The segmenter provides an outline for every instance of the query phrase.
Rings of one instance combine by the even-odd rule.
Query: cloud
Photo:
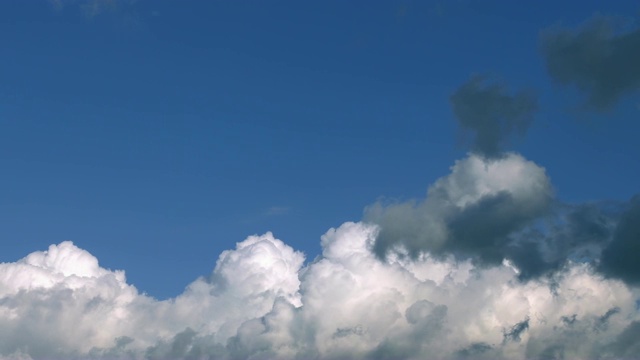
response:
[[[598,16],[577,30],[570,30],[559,27],[553,27],[542,32],[541,47],[548,71],[551,77],[560,84],[574,86],[586,95],[585,107],[590,109],[601,111],[609,110],[624,96],[640,89],[640,69],[637,65],[640,61],[640,27],[622,29],[610,18]]]
[[[15,263],[0,264],[0,336],[0,355],[27,354],[34,358],[65,357],[89,354],[106,358],[145,351],[153,356],[155,347],[162,348],[166,338],[188,343],[188,329],[216,335],[215,341],[224,341],[237,333],[239,327],[248,320],[262,316],[272,310],[275,299],[282,299],[300,307],[298,272],[305,257],[267,233],[261,236],[253,236],[238,244],[235,250],[222,252],[212,275],[192,282],[180,296],[167,301],[159,301],[139,293],[133,286],[126,284],[123,271],[115,272],[99,267],[96,258],[69,242],[53,245],[45,252],[36,252]],[[171,349],[178,351],[181,347],[173,344]]]
[[[304,256],[269,233],[251,236],[220,254],[211,275],[196,279],[177,297],[162,301],[151,298],[127,283],[124,272],[102,268],[95,256],[67,241],[30,254],[17,262],[0,264],[0,359],[80,358],[107,359],[159,359],[174,358],[219,359],[313,358],[322,359],[421,359],[427,356],[446,359],[573,358],[625,357],[636,353],[640,314],[637,308],[640,292],[632,277],[620,276],[634,271],[622,255],[635,238],[637,200],[633,200],[619,213],[596,204],[555,207],[550,182],[543,168],[514,153],[492,161],[473,154],[455,163],[450,174],[431,185],[425,200],[387,205],[377,204],[367,209],[367,221],[345,223],[321,236],[322,255],[304,267]],[[529,258],[537,259],[547,276],[521,276],[535,267]],[[584,248],[590,251],[591,260],[581,259]]]
[[[365,208],[364,220],[376,224],[381,228],[372,248],[379,258],[406,257],[415,260],[427,255],[442,258],[452,257],[460,261],[469,260],[479,267],[496,266],[506,261],[515,268],[521,281],[551,276],[561,270],[570,261],[589,262],[601,273],[632,285],[640,284],[640,269],[634,256],[638,251],[640,235],[640,202],[637,196],[627,203],[608,202],[577,204],[564,204],[555,199],[552,185],[544,169],[516,154],[510,153],[499,159],[489,160],[474,154],[456,162],[449,175],[437,180],[428,190],[425,198],[400,202],[380,201]]]
[[[388,204],[376,203],[365,210],[365,220],[378,224],[382,228],[373,249],[383,259],[391,253],[405,253],[413,259],[427,252],[437,256],[454,255],[460,259],[471,259],[481,264],[490,265],[499,265],[511,250],[511,236],[535,220],[548,212],[553,198],[553,189],[544,169],[516,154],[506,154],[502,159],[488,160],[474,154],[456,163],[451,170],[451,174],[438,180],[430,187],[425,200]]]
[[[640,284],[640,264],[637,257],[640,252],[640,196],[635,196],[630,202],[628,209],[623,214],[621,219],[615,230],[613,239],[603,251],[600,266],[601,271],[608,276],[621,279],[626,282],[638,285]]]
[[[533,116],[537,108],[537,101],[533,93],[524,91],[519,92],[512,95],[508,94],[506,86],[500,83],[486,84],[486,78],[482,76],[474,76],[454,92],[450,99],[453,108],[453,112],[461,129],[471,132],[473,137],[472,151],[488,158],[495,158],[500,156],[507,141],[515,134],[524,134],[533,120]]]

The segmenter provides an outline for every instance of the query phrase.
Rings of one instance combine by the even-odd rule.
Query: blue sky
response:
[[[363,208],[381,197],[407,199],[424,196],[428,186],[468,152],[451,110],[450,95],[474,74],[493,74],[514,89],[531,88],[538,94],[538,110],[527,135],[508,146],[546,169],[559,199],[570,203],[611,200],[626,201],[638,192],[640,169],[640,99],[637,92],[623,97],[610,111],[594,113],[577,110],[584,96],[571,87],[557,86],[548,74],[539,46],[541,30],[554,26],[577,27],[596,14],[636,18],[640,9],[635,1],[619,1],[605,6],[595,1],[539,2],[534,5],[510,1],[369,1],[268,1],[159,1],[115,2],[91,14],[84,5],[104,2],[50,2],[33,0],[0,2],[0,164],[3,175],[0,179],[0,262],[14,261],[35,249],[68,240],[98,256],[102,267],[126,270],[129,283],[157,298],[176,296],[194,277],[209,274],[219,253],[252,235],[269,231],[312,259],[320,253],[319,238],[328,228],[362,218]]]

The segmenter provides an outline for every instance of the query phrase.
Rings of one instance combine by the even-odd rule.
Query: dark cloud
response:
[[[550,274],[561,269],[568,259],[592,262],[600,258],[601,249],[611,240],[617,219],[616,211],[611,211],[606,208],[607,204],[597,203],[573,205],[566,205],[555,203],[552,211],[545,215],[546,225],[530,226],[524,231],[510,237],[510,241],[505,252],[507,257],[521,272],[519,276],[522,281]]]
[[[636,259],[640,251],[640,195],[628,203],[608,201],[571,205],[554,200],[548,184],[533,190],[537,184],[545,184],[544,177],[532,169],[522,179],[537,179],[530,183],[495,190],[478,197],[474,189],[492,185],[495,179],[473,164],[472,157],[454,166],[452,175],[441,179],[430,189],[426,199],[385,205],[378,203],[365,210],[365,219],[379,225],[380,230],[372,249],[380,259],[386,259],[390,253],[415,259],[426,253],[437,258],[452,256],[459,260],[470,260],[476,265],[487,267],[500,265],[506,258],[519,271],[518,278],[522,281],[545,278],[553,285],[553,277],[562,272],[569,262],[589,263],[607,276],[623,280],[628,284],[640,284],[640,262]],[[484,164],[505,165],[505,169],[514,169],[526,163],[509,156],[499,160],[485,160]],[[455,203],[466,196],[475,199],[462,204]]]
[[[527,208],[514,199],[512,195],[506,192],[500,192],[494,195],[485,196],[473,205],[468,206],[448,219],[450,238],[443,249],[449,252],[466,254],[485,265],[499,265],[506,256],[506,248],[510,241],[509,236],[513,232],[522,228],[548,210],[544,207]]]
[[[640,195],[636,195],[630,202],[628,210],[622,216],[613,236],[613,240],[603,251],[600,265],[600,269],[605,275],[620,279],[630,284],[640,285]]]
[[[600,331],[604,331],[607,329],[608,323],[611,317],[619,313],[620,313],[621,309],[618,307],[614,307],[610,309],[606,311],[606,313],[596,319],[594,326],[594,330]]]
[[[474,343],[465,348],[458,351],[456,355],[457,358],[470,359],[476,359],[483,355],[487,355],[486,353],[493,349],[493,347],[486,343],[481,342],[479,343]]]
[[[574,314],[570,316],[562,316],[561,319],[562,323],[563,323],[568,326],[574,325],[577,319],[577,314]]]
[[[504,337],[503,339],[503,343],[508,343],[506,342],[512,341],[519,342],[523,333],[529,329],[529,323],[530,319],[527,317],[522,321],[514,325],[508,330],[505,329],[503,332]]]
[[[500,156],[502,148],[513,134],[524,134],[533,120],[533,115],[537,108],[536,97],[530,92],[523,91],[512,95],[508,93],[506,86],[498,83],[485,84],[485,77],[475,76],[456,90],[450,98],[454,114],[461,128],[473,134],[472,150],[488,158],[494,158]]]
[[[531,234],[521,234],[538,220],[548,214],[553,203],[553,192],[543,169],[514,154],[509,154],[498,160],[487,160],[475,155],[457,163],[449,176],[440,179],[430,188],[426,200],[384,205],[379,203],[365,209],[365,219],[381,226],[373,248],[377,256],[382,259],[386,258],[389,252],[397,252],[415,259],[425,252],[441,258],[452,255],[461,260],[471,259],[476,265],[493,266],[501,264],[505,258],[514,258],[517,266],[523,267],[522,276],[528,278],[544,273],[549,267],[549,259],[540,254],[539,245],[533,241]],[[508,179],[499,175],[503,172],[518,176]],[[544,240],[544,234],[538,234],[539,239]]]
[[[617,356],[623,358],[629,358],[629,359],[637,357],[640,352],[640,342],[637,340],[640,339],[640,321],[634,321],[622,332],[619,334],[614,342],[608,346],[608,350]]]
[[[578,30],[572,30],[556,27],[544,31],[541,37],[541,48],[549,74],[556,81],[561,84],[574,86],[586,95],[586,106],[591,109],[602,111],[609,109],[624,95],[640,89],[640,32],[640,28],[633,29],[628,31],[616,31],[616,25],[610,18],[602,17],[597,17]]]
[[[423,205],[412,202],[403,204],[391,205],[388,212],[384,214],[375,214],[371,210],[364,215],[369,219],[381,224],[382,228],[373,249],[379,257],[385,258],[389,250],[400,243],[410,257],[415,258],[425,251],[437,256],[444,256],[452,254],[461,259],[471,259],[479,265],[499,265],[509,254],[516,253],[511,236],[547,212],[550,201],[541,206],[527,207],[507,192],[499,192],[481,197],[478,201],[465,207],[452,207],[441,210],[445,215],[442,220],[446,235],[444,239],[436,240],[437,235],[427,233],[433,231],[429,211]],[[526,249],[527,245],[522,245],[521,250]]]

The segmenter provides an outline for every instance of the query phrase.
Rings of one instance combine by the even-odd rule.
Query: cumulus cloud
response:
[[[440,258],[452,257],[458,260],[468,260],[480,267],[495,266],[506,261],[518,271],[518,278],[523,281],[552,275],[563,268],[568,261],[588,262],[602,274],[633,284],[640,283],[640,269],[634,256],[638,249],[640,216],[638,196],[627,204],[610,202],[575,204],[564,204],[555,199],[552,185],[543,168],[517,154],[509,153],[498,159],[490,160],[474,154],[456,162],[450,174],[436,181],[428,190],[425,198],[401,202],[379,201],[365,209],[364,219],[380,226],[380,232],[371,248],[381,259],[400,256],[417,259],[426,254]]]
[[[442,358],[500,358],[554,356],[580,358],[631,354],[635,347],[633,336],[637,333],[639,317],[635,302],[640,294],[622,282],[601,277],[587,263],[567,263],[555,285],[549,280],[520,283],[515,268],[505,265],[479,269],[470,263],[424,256],[417,260],[397,257],[382,261],[370,250],[380,229],[376,225],[364,223],[346,223],[322,236],[323,256],[301,270],[301,255],[269,234],[251,237],[221,255],[211,277],[196,280],[182,295],[167,301],[157,301],[140,294],[114,272],[94,266],[95,258],[70,243],[53,246],[46,252],[37,252],[15,263],[2,264],[4,274],[8,268],[28,268],[38,273],[43,271],[58,280],[33,287],[8,275],[1,280],[4,291],[0,307],[0,351],[5,358],[129,358],[150,359],[173,358],[222,359],[226,358],[419,359],[427,355]],[[54,253],[64,249],[61,259],[77,257],[83,265],[91,264],[89,272],[65,273]],[[31,263],[29,259],[50,257],[50,261]]]
[[[492,265],[501,264],[512,244],[511,236],[547,212],[553,199],[553,189],[544,169],[516,154],[506,154],[502,159],[489,160],[474,154],[456,163],[451,170],[451,174],[438,180],[430,187],[425,200],[388,204],[376,203],[365,210],[365,220],[381,225],[381,231],[374,246],[375,252],[383,259],[390,252],[405,253],[414,259],[423,253],[438,255],[451,254],[463,259],[469,258],[482,264]]]
[[[455,117],[462,130],[469,131],[473,136],[472,151],[489,158],[495,158],[501,155],[505,144],[513,135],[518,134],[523,135],[533,120],[533,116],[537,108],[537,101],[535,95],[529,91],[523,91],[510,95],[505,85],[498,83],[487,83],[487,79],[482,76],[474,76],[454,92],[450,99]]]
[[[637,65],[640,61],[640,30],[637,26],[627,27],[618,26],[611,18],[599,16],[577,30],[571,30],[559,27],[554,27],[542,32],[541,47],[548,71],[551,77],[560,84],[574,86],[586,95],[586,108],[602,111],[610,109],[624,96],[640,89],[640,69]]]
[[[538,219],[547,215],[553,202],[550,182],[544,169],[514,153],[494,161],[472,154],[454,164],[449,175],[432,184],[425,200],[407,204],[375,205],[367,210],[367,221],[345,223],[321,236],[322,255],[304,267],[304,255],[269,234],[251,236],[220,255],[211,274],[193,281],[179,296],[162,302],[147,296],[126,282],[125,273],[101,268],[96,257],[68,241],[31,254],[16,262],[0,264],[0,359],[78,358],[109,359],[156,359],[179,358],[204,359],[421,359],[426,356],[445,359],[574,358],[627,357],[637,352],[640,315],[637,306],[640,290],[634,286],[635,277],[620,276],[637,270],[624,256],[633,250],[638,205],[635,199],[618,214],[595,205],[565,206],[555,224],[541,224]],[[537,258],[549,271],[546,276],[521,276],[534,265],[522,258]],[[584,260],[576,249],[591,249],[591,261]],[[552,257],[560,250],[562,261]],[[617,268],[615,259],[623,259]]]
[[[96,258],[69,242],[51,246],[48,251],[33,253],[15,263],[1,264],[0,303],[0,353],[4,355],[15,354],[27,354],[35,358],[80,356],[90,353],[107,357],[145,350],[152,355],[154,348],[181,334],[175,341],[187,342],[189,330],[215,335],[214,341],[225,341],[236,333],[241,325],[248,320],[265,315],[272,310],[275,299],[291,302],[293,306],[300,306],[298,272],[305,258],[268,233],[261,236],[253,236],[238,244],[235,250],[222,252],[210,277],[198,279],[188,286],[184,293],[171,300],[159,301],[138,293],[133,286],[126,284],[123,271],[114,272],[100,267]]]

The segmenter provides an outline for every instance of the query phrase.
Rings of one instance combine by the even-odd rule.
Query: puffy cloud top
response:
[[[304,255],[294,250],[279,240],[274,238],[272,232],[259,236],[252,236],[237,244],[236,251],[224,251],[219,258],[212,276],[212,281],[216,284],[223,286],[232,287],[237,291],[242,291],[237,295],[242,296],[254,295],[266,292],[273,292],[274,296],[283,296],[297,306],[300,304],[298,291],[300,284],[297,274],[304,262]]]
[[[623,358],[637,355],[637,338],[640,333],[639,289],[633,286],[635,278],[619,275],[634,268],[630,257],[620,257],[620,251],[633,249],[637,208],[635,199],[618,218],[590,206],[572,209],[557,229],[534,236],[535,220],[547,214],[552,198],[551,186],[544,169],[513,153],[492,161],[474,154],[454,164],[451,174],[435,182],[422,202],[386,205],[376,204],[368,210],[369,221],[345,223],[321,236],[322,256],[303,267],[305,256],[269,233],[251,236],[220,255],[210,276],[194,280],[178,297],[160,302],[141,293],[125,282],[124,272],[102,269],[94,256],[66,241],[12,263],[0,264],[0,359],[82,358],[135,359],[270,359],[422,359],[427,356],[445,359],[570,358]],[[571,246],[604,247],[604,262],[579,261]],[[388,241],[384,257],[375,251],[382,240]],[[546,252],[560,253],[563,259],[551,263]],[[548,271],[540,277],[534,264]]]
[[[75,246],[72,242],[66,241],[56,245],[51,245],[47,251],[39,251],[32,253],[15,263],[6,263],[0,264],[0,276],[3,280],[2,293],[14,293],[20,290],[43,289],[59,287],[74,289],[97,283],[101,279],[107,279],[118,286],[127,287],[124,271],[111,271],[100,267],[96,258],[88,252]]]

